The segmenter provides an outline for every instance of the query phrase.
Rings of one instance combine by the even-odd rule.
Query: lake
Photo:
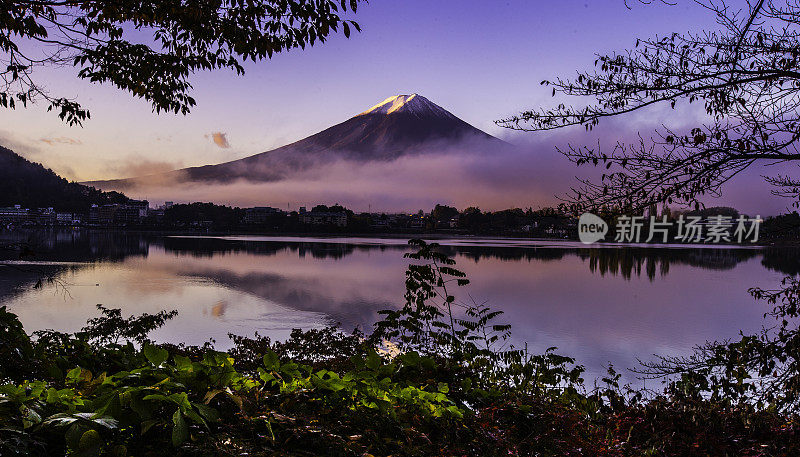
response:
[[[28,331],[49,328],[64,331],[78,331],[89,317],[97,315],[96,304],[119,308],[128,314],[176,309],[180,315],[152,335],[155,340],[201,344],[212,338],[220,349],[231,347],[227,333],[285,338],[293,328],[317,328],[338,323],[347,331],[356,327],[369,330],[378,317],[378,311],[403,304],[406,238],[224,236],[220,237],[184,237],[118,232],[70,230],[0,233],[3,244],[26,242],[33,250],[21,260],[10,250],[0,252],[0,303],[17,313]],[[634,367],[639,359],[652,359],[653,354],[672,355],[688,354],[693,345],[761,329],[767,305],[753,300],[746,290],[751,287],[775,287],[785,275],[800,273],[800,252],[793,248],[594,246],[547,240],[468,238],[437,240],[472,282],[456,292],[458,301],[483,303],[505,312],[498,320],[513,325],[513,344],[538,352],[552,346],[586,366],[588,378],[601,374],[609,362],[618,368]],[[42,276],[53,279],[34,287]]]

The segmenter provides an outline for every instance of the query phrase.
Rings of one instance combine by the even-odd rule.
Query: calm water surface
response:
[[[28,331],[47,328],[65,331],[78,331],[89,317],[96,315],[95,304],[121,308],[127,313],[156,312],[163,309],[177,309],[180,315],[152,335],[156,340],[200,344],[212,338],[220,348],[230,347],[228,333],[251,335],[255,332],[277,338],[285,338],[292,328],[317,328],[339,322],[346,329],[372,327],[378,311],[403,304],[406,238],[174,237],[105,232],[65,231],[57,232],[1,233],[2,240],[31,242],[34,254],[19,261],[9,253],[0,262],[0,303],[19,315]],[[514,343],[538,352],[554,345],[586,366],[590,376],[597,376],[609,362],[625,369],[654,354],[683,355],[694,345],[709,340],[737,337],[739,330],[754,331],[762,327],[766,306],[749,298],[748,287],[774,287],[784,276],[800,272],[800,254],[796,249],[756,248],[615,247],[587,248],[577,243],[477,238],[439,240],[472,282],[457,292],[460,301],[485,303],[506,312],[500,319],[513,325]],[[50,275],[56,280],[37,289],[32,286],[41,275]]]

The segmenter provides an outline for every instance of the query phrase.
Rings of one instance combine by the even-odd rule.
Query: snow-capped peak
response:
[[[441,116],[454,117],[451,113],[437,105],[421,95],[415,93],[408,95],[398,95],[390,97],[360,114],[360,115],[375,114],[409,113],[418,115],[429,114],[433,114]]]

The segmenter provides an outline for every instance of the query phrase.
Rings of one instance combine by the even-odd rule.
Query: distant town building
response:
[[[308,212],[300,213],[299,217],[300,223],[311,225],[331,225],[339,227],[347,227],[347,213],[343,212],[332,212],[312,211]]]
[[[23,207],[22,209],[20,205],[16,205],[13,207],[0,208],[0,223],[17,223],[22,222],[28,219],[29,210]]]
[[[98,225],[100,222],[100,211],[98,205],[92,204],[90,207],[88,212],[87,223],[91,225]]]
[[[148,215],[149,203],[146,201],[133,201],[123,204],[110,204],[104,205],[98,208],[98,223],[101,225],[130,225],[139,223]],[[90,211],[90,220],[91,218],[91,209]]]
[[[79,215],[72,213],[56,213],[56,221],[58,225],[76,225],[80,223],[80,219]]]
[[[250,225],[264,224],[268,222],[271,217],[281,213],[282,211],[276,208],[270,207],[256,207],[245,209],[245,215],[242,223]]]
[[[53,208],[40,208],[30,212],[29,215],[29,219],[33,222],[38,225],[55,225],[57,221],[57,214]]]
[[[152,209],[148,209],[147,213],[147,217],[159,223],[163,221],[164,216],[166,208],[163,206],[158,208]]]

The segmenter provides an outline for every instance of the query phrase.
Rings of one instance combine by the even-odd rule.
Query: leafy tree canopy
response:
[[[111,84],[151,103],[155,112],[188,113],[196,103],[190,94],[189,76],[196,71],[228,68],[240,75],[244,73],[243,62],[271,58],[274,54],[323,42],[339,29],[349,38],[352,29],[360,31],[358,24],[343,17],[347,11],[355,12],[360,0],[210,0],[196,1],[174,0],[142,1],[133,0],[51,1],[4,0],[0,9],[0,106],[12,109],[43,98],[60,118],[72,126],[89,118],[89,112],[74,100],[52,95],[33,79],[33,68],[44,66],[71,65],[78,69],[78,77],[93,82]]]
[[[458,209],[450,206],[445,205],[437,204],[432,211],[432,217],[436,220],[441,221],[445,221],[450,219],[458,215],[459,213]]]
[[[353,211],[344,207],[337,202],[335,205],[329,206],[323,204],[315,205],[312,209],[313,212],[344,212],[351,216],[353,215]]]

